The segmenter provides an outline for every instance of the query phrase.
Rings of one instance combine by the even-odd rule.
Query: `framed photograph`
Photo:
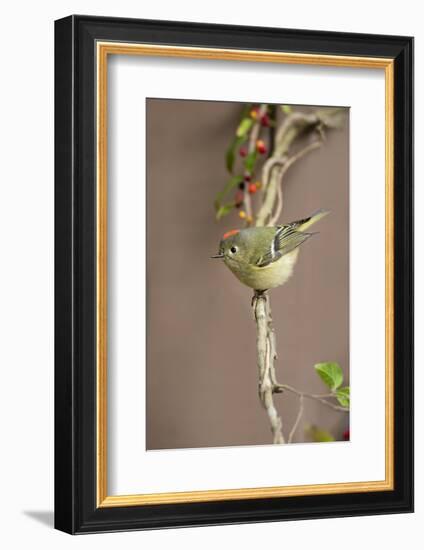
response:
[[[413,38],[404,37],[77,16],[70,16],[55,23],[55,526],[71,534],[111,531],[405,512],[413,510],[413,116]]]

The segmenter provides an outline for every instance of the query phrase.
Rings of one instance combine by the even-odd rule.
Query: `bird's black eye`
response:
[[[231,253],[235,254],[237,252],[237,248],[233,246],[233,248],[232,246],[230,250],[231,252]]]

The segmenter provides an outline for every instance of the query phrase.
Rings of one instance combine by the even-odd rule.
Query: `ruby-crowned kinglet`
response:
[[[227,266],[242,283],[258,291],[264,291],[284,284],[291,276],[298,256],[299,246],[315,233],[305,232],[310,226],[325,216],[329,212],[320,210],[307,218],[284,225],[272,227],[254,227],[238,230],[233,230],[226,233],[220,242],[219,253],[211,258],[221,258]]]

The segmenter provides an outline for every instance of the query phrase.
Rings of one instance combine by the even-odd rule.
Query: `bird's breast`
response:
[[[257,290],[265,290],[280,286],[286,282],[292,275],[294,266],[296,262],[299,250],[296,249],[264,267],[259,267],[247,264],[226,263],[230,269],[243,284]]]

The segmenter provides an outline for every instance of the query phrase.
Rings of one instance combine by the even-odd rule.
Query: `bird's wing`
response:
[[[269,249],[257,260],[256,265],[259,267],[264,267],[276,261],[286,254],[292,251],[299,246],[310,237],[314,233],[309,233],[297,231],[293,224],[288,225],[279,226],[273,238],[270,243]]]
[[[316,211],[310,216],[301,220],[291,222],[288,226],[300,231],[304,231],[330,213],[328,211],[321,209]]]

